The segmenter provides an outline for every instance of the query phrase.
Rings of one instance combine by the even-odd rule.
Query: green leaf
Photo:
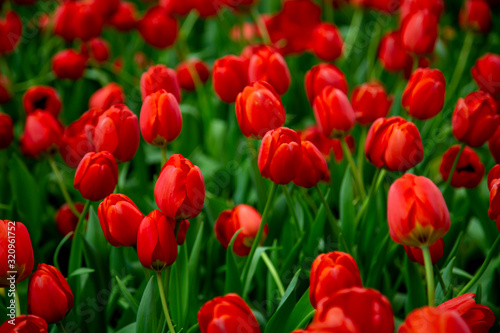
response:
[[[171,312],[172,319],[178,327],[183,327],[188,314],[189,296],[188,258],[187,253],[186,244],[178,248],[179,250],[177,258],[171,269],[169,292],[168,298],[169,298],[171,306],[169,308]]]
[[[407,296],[407,300],[405,308],[405,312],[408,313],[417,308],[421,307],[425,305],[427,301],[426,296],[426,290],[424,285],[422,276],[417,269],[418,265],[412,262],[405,255],[404,260],[404,272],[403,270],[405,285],[406,283]]]
[[[243,295],[246,295],[250,289],[250,284],[255,273],[257,266],[259,260],[260,260],[262,252],[266,251],[270,247],[258,247],[255,252],[254,256],[250,264],[250,268],[249,268],[247,277],[242,277],[242,280],[245,279],[243,293]]]
[[[352,182],[349,168],[347,168],[342,181],[340,199],[340,218],[341,230],[346,242],[350,249],[352,249],[354,242],[355,230],[354,217],[353,190]]]
[[[442,277],[445,284],[445,286],[447,290],[451,288],[452,286],[452,278],[453,278],[452,274],[454,265],[456,258],[457,257],[453,257],[445,268],[441,270]],[[440,283],[439,282],[437,286],[435,292],[436,304],[440,304],[447,300],[444,292],[442,288]]]
[[[136,333],[152,332],[157,328],[154,325],[153,319],[155,315],[154,307],[155,301],[154,284],[155,276],[152,276],[149,280],[147,285],[143,293],[139,306],[137,315],[136,326]]]
[[[234,243],[238,235],[242,229],[239,229],[233,236],[226,252],[226,265],[225,288],[225,293],[241,293],[241,285],[240,274],[236,262],[235,255],[233,249]]]
[[[68,277],[69,278],[76,276],[88,274],[95,272],[95,270],[91,268],[83,267],[80,268],[72,272]]]
[[[89,212],[89,216],[87,224],[87,230],[85,235],[85,239],[95,248],[97,252],[101,254],[103,257],[107,257],[109,254],[109,248],[108,243],[105,237],[100,224],[96,210],[92,207],[90,207]]]
[[[71,238],[71,237],[74,233],[71,231],[61,240],[56,249],[54,253],[53,259],[54,265],[58,270],[61,270],[60,266],[58,261],[59,253],[62,247],[66,242],[67,240]]]
[[[131,308],[133,312],[137,315],[139,306],[136,301],[135,299],[130,293],[123,282],[122,281],[118,276],[115,276],[118,286],[124,297],[127,301]]]
[[[291,332],[297,329],[304,329],[307,323],[311,318],[315,311],[315,310],[311,304],[309,298],[309,287],[304,293],[293,309],[289,317],[286,322],[286,326],[285,331],[287,332]]]
[[[137,324],[134,322],[124,327],[115,333],[132,333],[137,332],[137,327],[136,329]]]
[[[320,239],[324,237],[324,233],[326,217],[326,212],[325,208],[322,203],[318,210],[318,212],[315,218],[309,234],[307,237],[307,241],[305,246],[304,251],[306,255],[313,255],[317,253],[318,243]],[[330,191],[329,189],[325,197],[327,202],[329,202]]]

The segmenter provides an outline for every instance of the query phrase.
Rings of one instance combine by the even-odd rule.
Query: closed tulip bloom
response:
[[[259,81],[250,84],[238,95],[235,106],[237,119],[242,132],[246,137],[256,139],[262,138],[268,131],[282,126],[286,119],[286,113],[280,97],[271,85],[264,81]]]
[[[222,297],[216,297],[204,304],[198,313],[198,320],[200,331],[203,333],[246,332],[244,333],[260,333],[260,327],[254,315],[251,310],[245,302],[239,295],[230,293]]]
[[[321,153],[316,146],[312,143],[308,141],[301,141],[302,149],[302,155],[300,167],[296,177],[293,180],[294,184],[302,187],[309,188],[316,186],[319,181],[327,179],[329,175],[328,167],[325,159]]]
[[[110,244],[115,247],[122,246],[132,246],[136,244],[139,226],[144,218],[144,216],[131,199],[123,194],[111,194],[104,199],[100,204],[98,208],[98,213],[99,221],[105,237]]]
[[[307,328],[306,330],[296,330],[291,333],[323,333],[327,332],[344,333],[359,333],[358,329],[350,318],[347,317],[341,307],[330,307],[326,312],[328,313],[326,315],[316,311],[314,315],[313,320]]]
[[[496,179],[491,182],[490,187],[490,194],[489,209],[488,214],[490,219],[496,221],[497,228],[500,232],[500,195],[499,191],[500,185],[500,179]]]
[[[472,293],[467,293],[449,300],[438,306],[438,309],[443,310],[453,310],[459,313],[459,315],[465,320],[472,333],[488,333],[490,328],[495,324],[495,316],[489,307],[480,304],[476,304],[475,300],[476,294]]]
[[[64,203],[59,209],[56,214],[55,218],[56,226],[58,231],[62,236],[66,236],[69,232],[74,232],[77,226],[79,219],[79,217],[74,214],[67,203]],[[84,204],[80,203],[75,203],[74,205],[76,209],[79,213],[82,213],[84,209]],[[88,212],[86,216],[88,218]],[[70,237],[73,238],[73,235]]]
[[[0,112],[0,150],[5,149],[9,147],[14,138],[13,127],[13,123],[11,117],[7,114]]]
[[[340,140],[338,139],[332,139],[327,137],[321,132],[317,126],[313,125],[306,128],[299,133],[301,140],[305,141],[309,141],[322,153],[326,160],[329,160],[332,153],[337,162],[342,160],[343,156],[343,152]],[[353,138],[351,135],[347,135],[345,139],[349,148],[350,148],[351,152],[354,152],[355,143]]]
[[[5,13],[4,18],[0,18],[0,55],[12,52],[17,46],[22,35],[22,29],[23,25],[19,16],[15,11],[10,10]]]
[[[190,219],[195,217],[200,213],[204,203],[205,197],[205,188],[203,176],[199,168],[191,163],[190,161],[179,154],[174,154],[169,159],[162,169],[155,185],[155,198],[158,206],[167,217],[177,220]]]
[[[215,60],[212,72],[213,88],[219,98],[226,103],[235,103],[238,94],[250,83],[248,73],[248,61],[243,58],[232,55],[229,55]]]
[[[459,158],[456,168],[452,176],[450,185],[456,188],[464,187],[467,188],[474,188],[478,186],[484,176],[485,168],[476,152],[472,149],[468,147],[465,147]],[[443,156],[439,170],[442,176],[444,181],[448,180],[452,166],[460,149],[460,145],[455,145],[446,151]]]
[[[182,1],[174,0],[160,0],[159,2],[160,6],[162,6],[171,14],[173,14],[181,16],[186,16],[193,8],[193,0],[186,0]]]
[[[99,108],[104,110],[108,109],[115,104],[120,104],[125,102],[125,97],[123,89],[118,83],[112,82],[93,93],[89,100],[89,108]]]
[[[474,65],[471,70],[472,75],[475,81],[481,90],[490,94],[495,98],[500,98],[500,55],[491,53],[486,53],[485,55],[478,59]]]
[[[160,6],[154,6],[149,9],[144,16],[138,23],[137,28],[143,39],[150,45],[159,49],[164,49],[174,44],[177,38],[179,26],[176,20],[170,16],[166,9]]]
[[[140,118],[140,126],[142,135],[145,141],[153,145],[163,147],[170,143],[178,137],[182,128],[182,117],[180,108],[176,98],[173,94],[169,93],[164,90],[160,90],[147,96],[145,99],[141,109]]]
[[[67,49],[59,52],[53,57],[52,62],[52,69],[55,74],[57,78],[62,79],[77,80],[82,77],[86,67],[87,59],[86,57],[82,55],[71,49]]]
[[[348,89],[346,78],[344,74],[335,65],[331,64],[324,63],[315,66],[310,70],[306,73],[305,80],[305,87],[307,94],[309,100],[311,104],[314,102],[316,96],[320,94],[324,88],[330,86],[339,89],[347,95]]]
[[[403,24],[402,29],[402,42],[405,49],[409,52],[418,55],[430,54],[434,51],[434,47],[436,43],[438,35],[438,22],[435,16],[426,10],[419,10],[407,18]]]
[[[63,133],[63,128],[59,121],[53,117],[50,113],[41,111],[38,110],[28,115],[26,121],[24,132],[21,138],[21,149],[26,156],[33,157],[37,157],[43,153],[53,154],[57,152]]]
[[[281,127],[274,130],[267,132],[261,143],[258,159],[258,166],[262,177],[269,179],[276,184],[287,184],[297,176],[300,169],[300,164],[302,156],[302,151],[301,140],[298,134],[294,131],[285,127]]]
[[[393,103],[393,96],[388,96],[384,87],[381,83],[375,82],[370,83],[365,83],[360,86],[356,87],[353,91],[351,99],[352,106],[354,110],[357,122],[362,125],[367,125],[382,117],[386,117]]]
[[[168,68],[164,65],[159,65],[151,66],[146,72],[142,74],[140,82],[140,89],[143,102],[148,95],[161,90],[165,90],[170,93],[174,95],[178,102],[180,103],[181,99],[181,95],[180,86],[177,77],[176,72],[172,69]]]
[[[338,251],[328,253],[319,255],[314,261],[312,265],[310,277],[310,286],[309,297],[312,305],[316,309],[321,300],[330,298],[338,291],[346,288],[357,287],[362,287],[361,279],[358,267],[353,257],[346,253]]]
[[[290,85],[291,78],[288,66],[282,56],[274,48],[267,46],[263,46],[257,50],[254,55],[250,58],[248,70],[250,82],[259,81],[266,81],[275,89],[278,94],[282,95],[286,93]]]
[[[139,126],[137,117],[128,107],[123,104],[115,104],[100,116],[94,131],[94,143],[97,152],[102,151],[107,151],[113,154],[116,159],[122,162],[130,161],[134,157],[139,145],[140,136],[139,135]]]
[[[477,32],[486,33],[490,30],[491,26],[491,11],[489,6],[487,2],[483,0],[466,0],[464,8],[461,9],[459,17],[460,26],[465,29],[470,29]]]
[[[246,256],[249,254],[256,235],[260,226],[262,217],[256,209],[248,205],[240,204],[232,209],[223,211],[216,220],[215,225],[215,231],[217,239],[225,249],[227,249],[235,233],[241,229],[241,230],[237,236],[233,245],[233,251],[239,256]],[[263,244],[268,232],[268,227],[266,223],[260,243]]]
[[[491,190],[492,185],[495,180],[500,179],[500,164],[497,164],[490,170],[487,177],[487,181],[488,189]]]
[[[489,139],[488,144],[489,149],[491,154],[493,157],[496,163],[500,163],[500,126],[495,132],[493,136]],[[498,109],[498,104],[497,106],[497,111]]]
[[[431,256],[431,261],[433,265],[435,264],[442,258],[444,249],[444,242],[442,238],[441,238],[429,247],[430,252]],[[421,265],[424,265],[424,261],[422,249],[408,246],[405,245],[404,248],[407,255],[409,259],[413,262],[417,262]]]
[[[84,46],[88,47],[89,57],[99,63],[104,63],[109,60],[110,54],[110,47],[109,43],[105,40],[101,38],[93,38],[86,44],[82,44],[82,49]]]
[[[38,333],[48,333],[48,327],[46,321],[42,318],[38,316],[32,315],[21,315],[15,318],[14,324],[13,326],[7,319],[0,327],[0,332],[5,333],[15,332]]]
[[[8,288],[12,281],[8,279],[11,275],[10,271],[15,271],[15,283],[18,283],[26,279],[32,272],[34,264],[34,256],[30,236],[26,227],[20,222],[14,222],[7,220],[0,220],[0,288]],[[15,258],[12,257],[12,250],[10,246],[12,238],[9,238],[9,231],[11,236],[15,233]],[[11,267],[13,259],[15,259],[14,268]]]
[[[312,49],[315,55],[319,58],[324,61],[333,61],[338,58],[342,54],[343,42],[342,36],[340,32],[337,27],[333,24],[329,23],[322,23],[315,28],[313,32],[312,39]]]
[[[118,169],[116,161],[114,157],[110,152],[103,151],[96,153],[90,152],[84,156],[77,168],[74,180],[74,185],[75,189],[79,190],[82,196],[86,199],[93,201],[100,201],[113,192],[118,181]]]
[[[135,4],[131,2],[120,1],[119,7],[115,13],[110,17],[109,24],[115,28],[120,31],[129,31],[134,29],[136,24],[137,18],[137,12]]]
[[[144,218],[139,227],[137,234],[137,251],[140,262],[144,267],[157,271],[161,271],[174,263],[177,256],[177,244],[174,231],[171,222],[169,222],[167,217],[162,214],[159,210],[155,210]]]
[[[320,94],[316,96],[313,105],[314,114],[318,126],[325,136],[332,137],[342,136],[353,128],[355,123],[355,113],[346,95],[339,89],[330,86],[323,89]]]
[[[61,321],[72,308],[74,303],[74,298],[71,290],[66,280],[59,270],[54,266],[43,264],[38,265],[37,269],[32,275],[29,282],[27,301],[27,309],[28,313],[43,318],[48,324],[52,324]]]
[[[392,117],[388,118],[380,118],[373,123],[368,132],[365,147],[365,153],[368,160],[378,168],[385,168],[390,171],[407,171],[422,161],[424,156],[422,141],[417,127],[412,123],[407,121],[400,117]]]
[[[488,94],[483,92],[472,92],[464,98],[459,98],[452,116],[452,130],[453,134],[459,141],[467,144],[472,147],[480,147],[493,136],[500,122],[500,117],[497,113],[497,106],[494,99]]]
[[[439,20],[444,10],[444,0],[402,0],[400,8],[400,18],[401,22],[402,22],[413,13],[420,10],[428,10],[432,14]]]
[[[54,88],[47,86],[34,86],[28,89],[25,93],[23,97],[23,106],[26,113],[28,114],[32,113],[37,110],[48,112],[55,117],[59,115],[62,105],[60,96]]]
[[[80,39],[83,41],[87,41],[94,37],[97,37],[101,34],[104,23],[104,18],[102,14],[98,12],[92,3],[86,2],[78,2],[68,1],[59,5],[54,15],[54,33],[60,36],[68,42],[71,42],[75,39]],[[99,1],[101,4],[103,1]]]
[[[444,75],[438,69],[418,68],[411,76],[402,96],[402,105],[412,117],[423,120],[429,119],[437,115],[443,108],[445,96],[445,84],[446,86]]]
[[[182,63],[176,68],[177,76],[180,85],[182,89],[189,91],[194,91],[196,88],[196,81],[198,81],[202,84],[208,80],[210,76],[210,72],[207,64],[197,59],[192,59],[186,61]],[[193,78],[192,73],[198,76],[197,78]]]
[[[406,173],[392,184],[389,190],[388,197],[388,209],[387,214],[390,234],[393,240],[400,244],[415,247],[429,246],[433,244],[445,235],[448,231],[450,227],[450,219],[449,212],[442,194],[436,185],[429,179],[425,177]]]
[[[411,68],[413,64],[413,60],[410,54],[406,50],[403,44],[402,40],[402,36],[400,31],[392,31],[383,36],[380,42],[378,49],[378,58],[384,69],[388,71],[395,72],[402,71],[408,68],[412,69]]]
[[[432,333],[446,333],[450,332],[459,333],[472,333],[467,324],[456,311],[450,311],[452,310],[445,311],[438,308],[425,306],[425,307],[414,310],[407,316],[404,322],[399,328],[398,333],[419,333],[423,332]]]

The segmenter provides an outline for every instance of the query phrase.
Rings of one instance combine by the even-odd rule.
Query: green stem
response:
[[[169,310],[168,310],[166,298],[164,290],[160,271],[156,271],[156,276],[161,300],[162,306],[167,323],[170,333],[175,333],[171,318],[169,314]],[[170,273],[169,271],[166,273]]]
[[[60,320],[57,324],[57,325],[61,330],[63,333],[66,333],[66,331],[64,327],[64,326]]]
[[[287,185],[283,185],[282,187],[285,198],[292,215],[292,219],[294,220],[294,225],[298,236],[300,237],[301,231],[299,222],[293,202],[293,198],[288,190]]]
[[[199,324],[197,323],[195,324],[191,327],[188,329],[187,333],[192,333],[199,332]]]
[[[258,167],[258,157],[257,152],[255,148],[251,139],[246,138],[247,143],[252,159],[250,162],[251,167],[254,181],[257,192],[258,202],[258,206],[259,210],[264,209],[265,205],[266,190],[264,184],[263,179],[260,174]]]
[[[55,161],[51,155],[48,159],[51,167],[55,175],[60,188],[64,198],[70,209],[73,213],[75,216],[80,217],[80,212],[78,212],[70,196],[64,183],[64,181]]]
[[[377,56],[377,51],[382,31],[382,29],[381,24],[377,23],[376,22],[375,25],[374,30],[372,34],[370,43],[368,48],[367,61],[368,62],[367,69],[367,79],[368,81],[372,79],[374,66],[376,62]]]
[[[488,254],[485,260],[480,268],[476,273],[472,279],[464,287],[457,296],[463,295],[465,293],[478,281],[486,270],[489,264],[495,255],[497,254],[500,243],[500,236],[498,236],[495,241]]]
[[[162,162],[162,167],[167,163],[168,159],[167,152],[167,148],[166,146],[162,146],[161,148]]]
[[[323,2],[324,3],[324,7],[325,17],[326,21],[329,22],[333,23],[334,21],[334,13],[333,4],[333,0],[328,0]]]
[[[386,171],[385,169],[377,169],[369,191],[368,197],[364,200],[361,207],[356,216],[355,221],[355,226],[359,225],[358,224],[365,214],[371,200],[374,195],[377,191],[384,177],[385,177]]]
[[[443,294],[446,295],[447,293],[447,289],[443,278],[440,271],[439,267],[436,265],[434,265],[434,270],[436,273],[436,274],[438,277],[439,284],[440,284],[443,291]]]
[[[422,246],[421,249],[423,253],[424,262],[425,266],[425,270],[427,283],[428,301],[428,305],[432,307],[436,306],[435,305],[435,293],[434,276],[430,251],[428,246]]]
[[[358,169],[356,167],[353,157],[344,137],[340,140],[345,157],[346,156],[348,163],[350,167],[359,191],[362,199],[363,201],[366,197],[366,193],[362,179]]]
[[[462,153],[464,149],[466,144],[464,143],[462,143],[455,159],[453,163],[447,180],[443,189],[443,193],[446,191],[450,184],[454,173],[456,169],[458,162]]]
[[[364,13],[361,8],[356,8],[348,31],[348,34],[345,40],[344,46],[345,50],[344,55],[344,59],[348,59],[354,47],[357,37],[359,33]]]
[[[283,297],[285,293],[285,290],[278,274],[272,262],[268,256],[265,252],[261,252],[261,256],[264,262],[268,268],[271,275],[278,288],[281,297]]]
[[[269,33],[265,24],[262,18],[263,17],[260,17],[256,6],[254,6],[251,11],[251,15],[257,26],[261,36],[264,43],[264,44],[269,45],[271,44],[271,39]]]
[[[307,189],[300,187],[300,191],[302,192],[304,200],[305,200],[311,209],[314,213],[315,214],[317,213],[318,209],[317,205],[315,204],[314,199],[313,201],[308,193]]]
[[[78,231],[78,225],[81,225],[79,224],[84,222],[83,221],[90,207],[91,201],[87,199],[85,203],[84,208],[82,212],[79,216],[79,220],[78,221],[76,229],[75,227],[75,233],[77,229]],[[85,227],[83,230],[85,234]]]
[[[458,59],[456,63],[456,66],[451,79],[450,84],[447,90],[446,99],[448,100],[452,98],[457,88],[464,71],[472,46],[474,39],[474,34],[471,30],[467,30],[463,45]]]
[[[16,304],[15,308],[16,313],[16,317],[19,317],[21,314],[20,300],[17,288],[16,286],[15,291],[15,300]]]
[[[359,169],[360,174],[363,174],[363,166],[365,159],[365,144],[367,135],[368,127],[366,126],[362,126],[360,139],[359,141],[357,159],[357,165]]]

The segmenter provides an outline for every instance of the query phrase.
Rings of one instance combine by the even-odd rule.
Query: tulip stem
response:
[[[432,261],[430,251],[428,246],[422,246],[421,249],[423,253],[423,257],[424,261],[427,284],[428,300],[428,305],[432,307],[436,306],[435,305],[435,295],[434,274],[432,265]]]
[[[443,291],[443,294],[446,295],[447,293],[447,289],[444,281],[439,268],[437,265],[433,265],[435,271],[438,278],[439,284],[440,284]]]
[[[367,134],[367,130],[368,130],[366,126],[362,126],[360,139],[359,141],[357,159],[357,165],[359,169],[360,174],[363,174],[363,165],[365,157],[365,148],[364,148],[366,140]]]
[[[256,6],[254,6],[251,11],[251,15],[257,26],[262,39],[264,43],[264,44],[269,45],[271,44],[271,39],[268,31],[264,21],[263,21],[262,17],[260,17],[258,12]]]
[[[175,332],[169,312],[167,305],[167,303],[163,286],[161,274],[161,271],[156,271],[156,275],[161,301],[164,313],[170,333],[175,333]],[[170,271],[167,271],[167,274],[170,274]]]
[[[447,180],[443,189],[443,193],[445,193],[450,184],[457,166],[458,162],[463,151],[465,147],[465,143],[462,143],[455,159],[453,163]]]
[[[459,296],[465,294],[481,277],[486,270],[493,257],[498,254],[498,250],[500,245],[500,236],[498,236],[495,241],[479,270],[478,270],[474,276],[464,287],[457,296]]]
[[[70,196],[64,183],[64,181],[55,161],[51,155],[48,159],[51,167],[55,175],[60,188],[64,198],[69,207],[72,212],[76,217],[80,217],[80,214],[76,208]]]
[[[452,98],[457,88],[461,78],[467,62],[472,46],[474,39],[474,33],[469,29],[466,34],[462,48],[458,59],[456,63],[457,65],[455,69],[451,78],[450,84],[447,90],[446,99],[448,100]]]
[[[66,333],[66,331],[64,327],[64,326],[60,320],[57,324],[57,325],[63,333]]]
[[[366,192],[363,183],[361,175],[359,171],[356,167],[352,154],[346,142],[345,137],[344,137],[340,140],[345,157],[346,156],[348,163],[351,168],[354,178],[361,196],[362,200],[366,200]]]
[[[19,317],[21,314],[20,300],[19,295],[17,288],[15,288],[15,305],[16,317]]]
[[[384,177],[385,177],[386,171],[385,169],[377,169],[371,185],[370,188],[368,196],[363,202],[361,207],[357,214],[354,222],[356,227],[357,227],[362,218],[365,214],[368,207],[371,199],[374,195],[378,189]]]
[[[265,190],[263,179],[260,174],[258,167],[258,157],[257,152],[255,148],[251,139],[246,138],[247,143],[252,159],[250,162],[251,167],[254,181],[257,192],[258,202],[258,209],[265,209],[265,204],[266,188]]]
[[[298,217],[295,209],[293,199],[289,191],[288,190],[287,185],[283,185],[282,187],[285,198],[288,206],[291,212],[292,218],[294,221],[294,225],[298,236],[300,237],[301,233],[301,230]]]
[[[349,59],[350,54],[352,51],[358,35],[360,30],[361,24],[363,20],[363,16],[364,12],[361,8],[356,8],[353,16],[351,22],[345,41],[344,46],[344,59]]]
[[[264,252],[263,253],[262,251],[261,256],[264,262],[268,268],[271,275],[276,284],[279,291],[281,297],[283,297],[285,293],[285,291],[284,287],[276,270],[273,264],[268,255]]]
[[[166,163],[168,160],[167,152],[167,148],[166,146],[162,146],[161,148],[162,164],[162,169],[163,167]]]

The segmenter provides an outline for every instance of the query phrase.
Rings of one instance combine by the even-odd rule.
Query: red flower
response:
[[[470,29],[477,32],[486,33],[490,30],[491,26],[491,11],[489,6],[487,2],[483,0],[466,0],[464,8],[461,9],[459,17],[460,26],[465,29],[469,28]]]
[[[74,183],[75,189],[79,190],[82,196],[86,199],[93,201],[100,201],[113,192],[118,181],[118,169],[116,161],[112,154],[106,151],[96,153],[90,152],[85,155],[79,164],[75,174]],[[99,187],[95,185],[99,183]]]
[[[324,61],[333,61],[338,58],[342,54],[343,42],[342,36],[340,32],[337,27],[333,24],[329,23],[322,23],[317,26],[314,30],[312,36],[312,49],[315,55],[319,58]]]
[[[484,305],[476,304],[475,300],[476,294],[472,293],[467,293],[447,301],[438,306],[438,309],[446,311],[449,310],[453,310],[457,312],[467,324],[473,333],[488,333],[490,328],[495,324],[495,317],[490,308]]]
[[[91,50],[89,55],[91,59],[93,59],[99,63],[104,63],[109,59],[110,55],[110,47],[109,43],[105,40],[101,38],[93,38],[86,44],[82,44],[82,54],[86,54],[87,50],[87,46]]]
[[[313,67],[306,73],[305,80],[305,88],[311,105],[314,101],[316,96],[320,94],[324,88],[330,86],[339,89],[347,95],[348,89],[347,82],[345,76],[336,66],[332,64],[323,63]]]
[[[218,97],[223,101],[227,103],[235,103],[238,94],[246,87],[249,82],[248,71],[248,61],[243,58],[232,55],[229,55],[216,60],[214,64],[212,73],[213,83],[213,88]]]
[[[26,121],[24,132],[21,138],[21,149],[26,156],[33,157],[38,157],[40,154],[45,153],[52,154],[56,152],[60,143],[64,129],[58,120],[53,117],[50,113],[41,111],[38,110],[28,115]]]
[[[435,264],[442,258],[444,249],[444,242],[442,238],[441,238],[429,247],[430,252],[431,256],[431,261],[433,265]],[[405,251],[409,259],[413,262],[417,262],[421,265],[424,265],[424,261],[423,254],[422,250],[420,248],[412,247],[405,245],[404,246]]]
[[[222,297],[216,297],[212,300],[204,304],[198,313],[198,320],[200,331],[203,333],[246,332],[244,333],[261,333],[257,320],[248,306],[241,297],[236,294],[228,294]]]
[[[74,214],[67,203],[64,203],[59,209],[56,214],[55,218],[56,226],[58,231],[62,236],[66,236],[69,232],[74,232],[77,226],[79,219],[79,217]],[[82,213],[84,209],[84,204],[80,203],[75,203],[74,205],[76,209],[79,213]],[[73,235],[69,238],[73,239]],[[88,218],[88,212],[86,216]]]
[[[355,121],[355,113],[346,95],[339,89],[330,86],[323,89],[320,94],[316,96],[313,105],[314,114],[318,126],[325,136],[332,137],[341,136],[350,131],[354,127]]]
[[[429,179],[425,177],[407,173],[392,184],[389,190],[388,197],[388,206],[387,214],[389,226],[389,231],[392,238],[397,243],[413,247],[430,246],[444,236],[448,231],[450,227],[450,219],[449,212],[442,194],[436,185]]]
[[[196,88],[196,81],[198,81],[202,84],[206,82],[210,76],[210,72],[207,64],[197,59],[190,59],[178,65],[176,69],[178,81],[182,89],[189,91],[194,91]],[[191,74],[195,72],[197,73],[198,78],[194,79]]]
[[[438,69],[418,68],[411,76],[402,96],[402,105],[412,117],[423,120],[429,119],[437,115],[443,108],[445,96],[445,84],[446,86],[444,75]]]
[[[163,89],[170,93],[174,95],[178,102],[180,103],[181,99],[181,95],[180,86],[178,81],[176,72],[172,69],[168,68],[164,65],[159,65],[151,66],[148,71],[142,74],[140,82],[140,89],[143,102],[148,95]]]
[[[382,117],[386,117],[393,102],[393,96],[388,96],[383,85],[377,82],[373,82],[371,83],[365,83],[360,86],[356,87],[353,91],[351,99],[357,122],[363,125],[369,124]]]
[[[88,2],[79,2],[67,1],[59,5],[54,15],[55,24],[54,27],[54,33],[60,36],[67,41],[70,42],[78,38],[84,41],[87,41],[94,37],[97,37],[101,34],[104,23],[104,18],[102,14],[95,9],[93,4]]]
[[[8,288],[13,281],[8,279],[11,275],[10,271],[15,271],[15,282],[16,284],[26,279],[32,272],[34,264],[34,255],[30,236],[27,229],[23,223],[19,222],[14,222],[7,220],[0,220],[0,288]],[[12,234],[15,234],[15,259],[14,267],[12,267],[12,251],[9,245]]]
[[[0,19],[0,55],[12,52],[16,47],[22,35],[22,24],[21,20],[19,16],[16,12],[12,11],[7,11],[4,19]]]
[[[411,14],[404,22],[402,26],[402,42],[404,47],[408,52],[419,55],[428,54],[432,53],[437,40],[438,32],[438,22],[435,16],[426,10],[420,10]]]
[[[250,59],[248,69],[250,82],[259,81],[266,81],[275,89],[278,94],[283,95],[289,88],[291,79],[288,67],[283,57],[275,50],[271,47],[267,46],[262,46],[256,50]]]
[[[161,7],[162,5],[165,9],[166,7],[167,12],[171,14],[175,14],[180,16],[184,16],[188,14],[193,8],[193,0],[186,0],[182,1],[174,0],[160,0],[159,3]]]
[[[217,15],[219,11],[223,4],[222,1],[218,0],[191,0],[193,8],[197,10],[200,16],[206,18]]]
[[[157,48],[162,49],[166,48],[174,44],[177,38],[178,32],[178,22],[172,18],[164,7],[158,6],[154,6],[149,9],[144,16],[138,23],[137,29],[145,41],[149,44]]]
[[[134,3],[124,1],[120,1],[119,7],[115,13],[111,17],[109,21],[110,25],[111,25],[120,31],[129,31],[135,28],[137,18],[136,8]]]
[[[457,188],[462,187],[469,188],[473,188],[479,185],[483,177],[485,170],[484,166],[476,152],[472,149],[466,146],[461,154],[451,180],[451,186]],[[443,156],[440,167],[439,169],[444,181],[448,180],[452,166],[460,149],[460,145],[455,145],[446,151]]]
[[[446,333],[450,332],[457,333],[469,333],[471,332],[466,323],[456,311],[444,311],[438,308],[430,307],[425,306],[425,307],[417,309],[411,312],[400,327],[397,333],[419,333],[423,332],[432,333]]]
[[[471,72],[474,79],[481,90],[490,94],[495,98],[500,98],[500,55],[491,53],[486,53],[485,55],[478,59],[473,67],[472,66]]]
[[[101,88],[92,94],[89,100],[89,108],[99,108],[104,110],[108,109],[115,104],[120,104],[125,102],[125,95],[122,87],[118,83],[112,82],[107,85]]]
[[[56,90],[52,87],[39,85],[31,87],[26,91],[23,97],[23,106],[26,113],[28,114],[32,113],[37,110],[48,112],[54,116],[54,118],[58,116],[62,106],[60,97]]]
[[[500,179],[500,164],[497,164],[490,170],[487,177],[487,182],[488,188],[490,191],[493,184],[493,181]]]
[[[490,152],[494,159],[496,163],[500,163],[500,126],[495,132],[488,142],[488,145]],[[497,111],[498,109],[498,103],[497,105]]]
[[[407,69],[411,70],[413,64],[413,60],[410,54],[406,50],[403,45],[401,31],[392,31],[383,36],[380,42],[378,50],[378,58],[385,70],[390,71],[401,71]]]
[[[490,219],[496,221],[497,228],[500,232],[500,195],[499,191],[500,185],[500,180],[496,179],[494,179],[491,183],[489,187],[490,187],[490,194],[489,209],[488,214]]]
[[[0,150],[5,149],[9,147],[14,138],[13,127],[13,123],[11,117],[7,114],[0,112]]]
[[[401,22],[404,22],[407,17],[411,16],[411,14],[417,11],[422,10],[427,10],[439,20],[444,10],[444,4],[443,0],[402,0],[400,8],[400,16]]]
[[[48,326],[46,322],[43,318],[33,315],[21,315],[15,318],[15,323],[13,326],[7,319],[0,327],[0,332],[5,333],[16,332],[39,333],[47,333]]]
[[[302,149],[302,155],[300,167],[298,172],[296,176],[293,180],[295,184],[302,187],[309,188],[316,186],[319,181],[327,179],[329,175],[328,167],[325,159],[321,153],[316,146],[312,143],[308,141],[301,141]]]
[[[52,69],[55,74],[57,78],[64,79],[77,80],[82,77],[86,67],[87,59],[86,57],[82,55],[71,49],[67,49],[59,52],[53,57],[52,62]]]

